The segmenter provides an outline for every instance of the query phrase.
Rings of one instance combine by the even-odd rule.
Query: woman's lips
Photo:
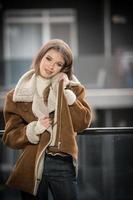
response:
[[[52,71],[50,71],[46,69],[45,68],[45,72],[49,75],[50,75],[54,72]]]

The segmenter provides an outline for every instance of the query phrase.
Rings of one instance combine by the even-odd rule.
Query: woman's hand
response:
[[[46,129],[52,125],[52,119],[49,117],[44,116],[46,117],[41,117],[39,120],[40,122]]]
[[[44,134],[44,131],[48,129],[52,123],[52,119],[48,116],[49,117],[44,116],[40,118],[39,117],[38,121],[33,121],[31,122],[27,125],[26,134],[29,141],[34,144],[38,144],[38,143],[40,140],[39,134],[40,136],[43,132]]]
[[[59,81],[63,80],[63,85],[65,89],[68,84],[69,84],[70,80],[69,80],[67,75],[65,73],[61,73],[60,78],[59,76]]]

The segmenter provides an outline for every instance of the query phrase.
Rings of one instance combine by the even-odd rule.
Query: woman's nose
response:
[[[49,65],[50,69],[52,69],[54,68],[54,63],[50,63],[50,67]]]

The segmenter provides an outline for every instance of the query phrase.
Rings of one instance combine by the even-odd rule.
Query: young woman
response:
[[[7,94],[4,108],[5,124],[5,132],[3,136],[3,140],[5,144],[14,149],[21,149],[22,152],[6,184],[21,190],[23,199],[27,199],[48,200],[48,188],[51,190],[54,200],[77,200],[78,198],[76,178],[77,172],[77,165],[78,149],[76,141],[76,133],[82,131],[90,125],[91,119],[91,111],[90,107],[84,99],[85,95],[85,90],[84,88],[72,73],[73,59],[71,49],[64,41],[58,39],[54,39],[47,42],[39,51],[32,64],[32,69],[25,73],[18,82],[14,90],[11,91]]]

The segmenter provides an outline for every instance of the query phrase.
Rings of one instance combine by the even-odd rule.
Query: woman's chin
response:
[[[44,78],[48,79],[53,77],[53,75],[51,74],[43,73],[39,74]]]

